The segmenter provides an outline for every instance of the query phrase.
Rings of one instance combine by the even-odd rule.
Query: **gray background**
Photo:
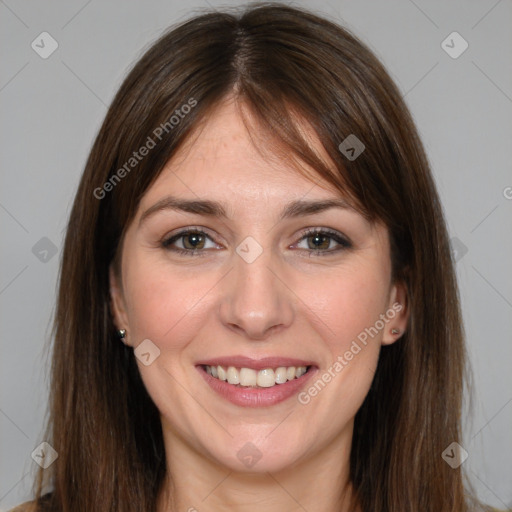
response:
[[[0,214],[2,239],[0,281],[1,348],[0,441],[0,511],[29,498],[31,476],[37,467],[30,455],[41,440],[47,395],[47,348],[63,232],[73,195],[94,137],[128,66],[171,24],[186,19],[193,9],[244,3],[191,0],[184,7],[180,1],[108,1],[87,0],[32,2],[0,0],[0,103],[2,112]],[[380,57],[400,87],[418,125],[434,171],[459,260],[457,267],[475,386],[474,416],[464,415],[464,447],[470,456],[463,464],[481,499],[502,509],[512,505],[512,371],[512,278],[512,187],[511,154],[512,136],[512,4],[510,0],[452,1],[435,0],[355,1],[296,1],[354,30]],[[446,53],[440,43],[455,30],[470,44],[467,50],[455,60]],[[58,42],[58,49],[45,60],[30,45],[45,30]],[[461,40],[448,41],[455,51],[461,48]]]

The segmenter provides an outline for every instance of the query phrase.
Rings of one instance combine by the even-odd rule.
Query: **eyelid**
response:
[[[211,237],[210,229],[203,226],[195,225],[192,225],[181,228],[177,228],[179,230],[168,233],[164,236],[164,240],[165,240],[181,235],[186,234],[190,232],[198,232],[203,233]]]
[[[301,231],[301,237],[308,235],[316,234],[318,233],[332,235],[333,237],[337,237],[341,239],[348,244],[352,244],[349,238],[341,232],[337,230],[331,228],[323,227],[309,227]]]

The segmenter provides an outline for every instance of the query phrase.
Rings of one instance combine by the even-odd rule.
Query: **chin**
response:
[[[304,452],[304,445],[299,445],[293,446],[283,442],[278,438],[272,440],[264,437],[259,441],[255,440],[255,436],[240,436],[227,440],[227,445],[220,449],[219,445],[210,447],[210,456],[220,464],[225,466],[234,472],[241,473],[257,473],[278,472],[286,469],[294,465]]]

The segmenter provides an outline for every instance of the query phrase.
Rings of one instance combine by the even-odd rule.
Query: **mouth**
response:
[[[232,366],[226,367],[219,365],[201,365],[204,371],[209,375],[218,380],[227,382],[231,385],[240,387],[263,388],[268,388],[284,384],[289,381],[300,378],[309,371],[312,367],[311,365],[305,366],[282,366],[275,368],[267,368],[259,370],[245,367],[237,368]]]
[[[299,392],[318,370],[318,366],[310,362],[293,359],[275,358],[268,358],[260,360],[253,360],[243,357],[236,357],[232,358],[207,361],[198,363],[195,367],[212,390],[235,405],[250,407],[266,407],[277,404],[292,397]]]

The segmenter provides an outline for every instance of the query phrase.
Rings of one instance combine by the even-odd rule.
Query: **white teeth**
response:
[[[228,367],[227,372],[227,379],[228,383],[236,385],[237,384],[239,384],[239,372],[233,367]]]
[[[304,374],[305,372],[306,374],[306,367],[302,366],[300,367],[298,367],[296,371],[296,377],[298,378]]]
[[[257,382],[257,373],[255,370],[247,368],[241,368],[239,373],[240,377],[240,385],[245,386],[256,386]]]
[[[273,370],[271,369],[263,369],[258,372],[257,383],[258,387],[270,387],[274,385],[275,385],[275,375]]]
[[[286,382],[287,382],[287,368],[285,367],[280,367],[275,370],[275,383],[278,384],[282,384]]]
[[[223,381],[226,381],[227,379],[227,374],[223,367],[219,366],[217,366],[217,370],[218,378]]]
[[[275,369],[269,368],[257,371],[250,368],[242,368],[238,369],[231,366],[226,369],[221,366],[211,366],[205,365],[206,372],[213,377],[223,381],[227,381],[229,384],[238,385],[245,387],[260,387],[264,388],[271,387],[277,384],[283,384],[290,380],[300,377],[307,372],[307,367],[303,366],[295,367],[279,367]]]

